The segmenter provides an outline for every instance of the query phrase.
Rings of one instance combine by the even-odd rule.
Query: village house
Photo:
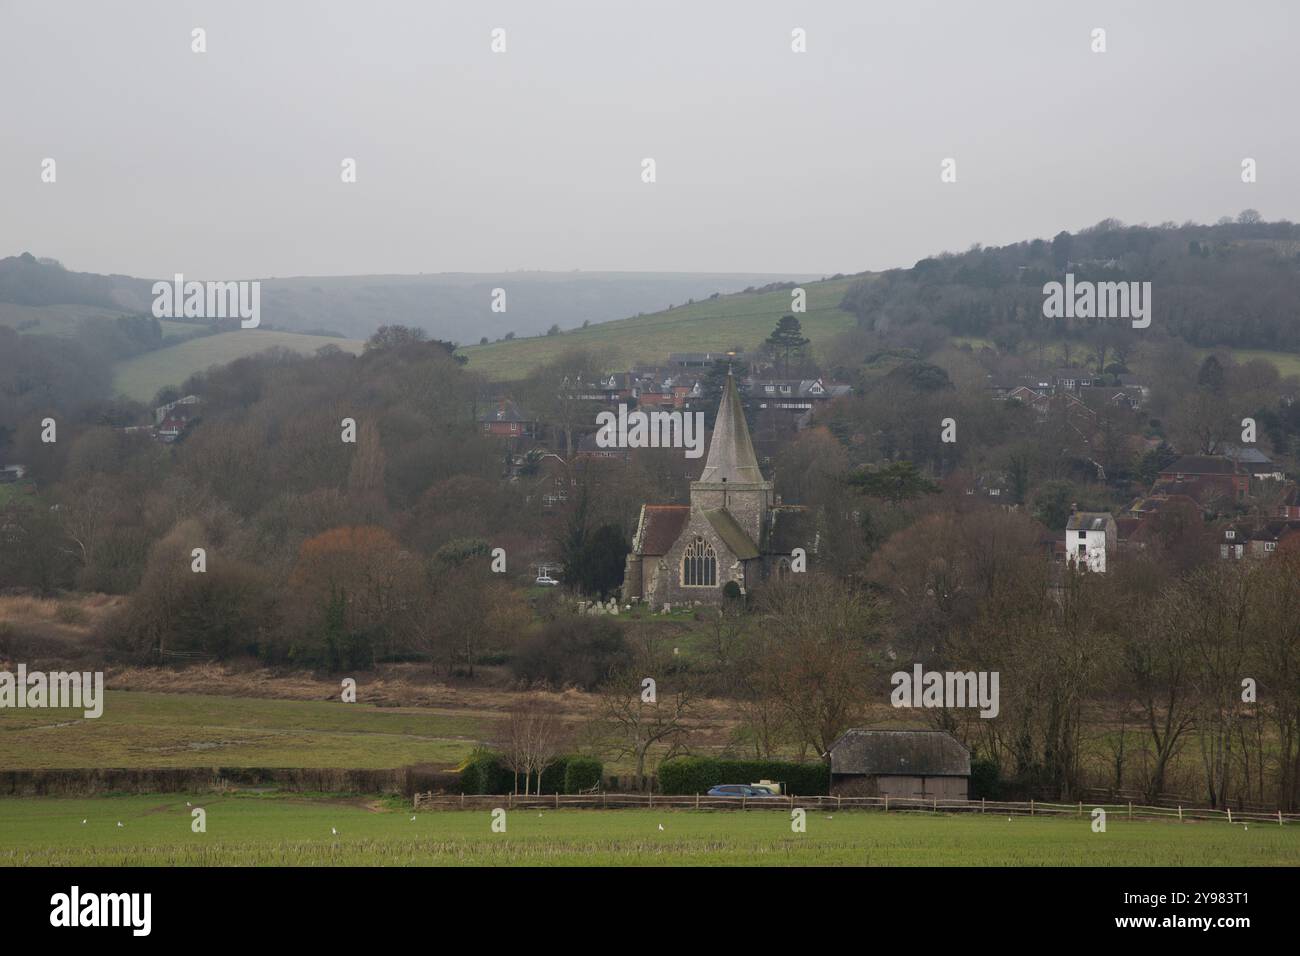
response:
[[[1223,456],[1236,463],[1252,478],[1259,480],[1269,480],[1284,481],[1286,477],[1284,470],[1258,448],[1232,445],[1222,445],[1221,449]]]
[[[829,383],[822,379],[787,380],[751,378],[744,383],[743,390],[745,394],[758,409],[770,408],[788,411],[795,414],[801,414],[838,398],[852,395],[852,387],[844,384]]]
[[[1226,560],[1238,560],[1245,556],[1247,546],[1250,541],[1251,531],[1245,524],[1235,524],[1222,529],[1219,547],[1220,558]]]
[[[631,462],[630,448],[616,446],[602,447],[598,442],[597,433],[589,433],[579,439],[574,452],[575,460],[597,460]]]
[[[1269,521],[1256,528],[1250,535],[1247,552],[1248,556],[1254,558],[1268,557],[1275,553],[1283,542],[1294,536],[1300,535],[1300,522],[1276,521]]]
[[[529,477],[532,483],[532,487],[527,495],[529,501],[537,500],[545,511],[564,506],[570,500],[570,495],[576,488],[577,482],[566,462],[559,455],[547,452],[538,456],[529,463]]]
[[[201,400],[197,395],[188,395],[181,398],[154,408],[154,426],[161,426],[168,417],[176,419],[187,420],[195,416]]]
[[[832,795],[942,800],[967,800],[971,769],[970,751],[948,732],[927,730],[872,730],[855,728],[847,731],[836,740],[829,750]]]
[[[742,594],[769,576],[790,574],[792,552],[801,547],[808,556],[816,552],[816,535],[806,509],[776,504],[772,482],[763,477],[755,454],[734,377],[728,375],[701,478],[690,484],[689,505],[643,505],[625,568],[622,600],[643,599],[654,607],[687,603],[720,604],[727,584],[733,583]]]
[[[537,438],[537,422],[529,416],[524,415],[514,401],[502,397],[494,408],[480,414],[478,418],[482,434],[503,438]]]
[[[1276,517],[1283,518],[1293,518],[1300,519],[1300,486],[1292,482],[1285,490],[1281,499],[1276,508]]]
[[[1152,494],[1164,493],[1168,495],[1181,494],[1190,496],[1209,510],[1222,509],[1244,500],[1249,492],[1250,476],[1240,464],[1225,456],[1191,455],[1181,457],[1160,471],[1152,487]]]
[[[1067,563],[1077,565],[1088,571],[1103,573],[1107,570],[1107,556],[1116,554],[1118,541],[1118,529],[1115,519],[1108,513],[1072,512],[1067,523],[1065,535],[1065,554]]]
[[[668,358],[668,365],[679,369],[688,368],[706,369],[718,362],[727,362],[735,366],[744,367],[750,362],[750,357],[742,351],[736,350],[728,351],[704,352],[691,352],[671,353]]]
[[[1080,368],[1063,368],[1054,370],[1050,374],[1053,389],[1058,393],[1067,392],[1078,392],[1082,389],[1092,387],[1099,377],[1086,369]]]

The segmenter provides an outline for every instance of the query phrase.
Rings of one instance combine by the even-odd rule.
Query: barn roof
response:
[[[954,737],[944,731],[877,730],[849,729],[831,747],[831,773],[836,774],[946,776],[970,776],[970,752]]]

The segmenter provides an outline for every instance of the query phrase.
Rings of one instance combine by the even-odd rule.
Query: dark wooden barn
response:
[[[845,796],[880,796],[933,799],[967,799],[970,770],[970,751],[949,733],[939,731],[850,729],[831,746],[831,793]]]

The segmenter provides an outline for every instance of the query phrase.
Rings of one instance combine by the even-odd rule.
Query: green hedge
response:
[[[564,792],[568,794],[576,794],[583,790],[589,790],[599,784],[602,778],[603,770],[603,765],[600,760],[588,757],[574,756],[569,759],[565,768],[564,783]]]
[[[658,783],[660,792],[670,795],[704,794],[712,787],[723,784],[752,784],[764,779],[784,784],[786,793],[802,796],[826,795],[829,791],[829,767],[823,761],[805,763],[753,760],[729,760],[707,757],[679,757],[665,761],[658,767]]]
[[[475,750],[465,767],[461,772],[461,789],[464,794],[501,794],[513,791],[513,775],[502,763],[500,755],[486,750]]]
[[[467,794],[502,794],[525,791],[525,782],[522,775],[515,775],[505,766],[500,754],[486,750],[477,750],[471,757],[460,775],[461,791]],[[603,769],[602,762],[593,758],[565,755],[556,758],[543,770],[540,791],[545,794],[562,793],[577,793],[579,789],[588,789],[600,780]],[[528,783],[527,789],[532,793],[538,788],[535,775]]]

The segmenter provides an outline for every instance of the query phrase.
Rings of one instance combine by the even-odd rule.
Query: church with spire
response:
[[[809,557],[816,552],[816,539],[806,509],[777,503],[772,481],[765,479],[759,467],[734,377],[728,374],[703,471],[690,486],[689,505],[643,504],[624,573],[623,600],[643,599],[657,610],[666,604],[721,604],[727,583],[734,582],[742,595],[771,575],[783,576],[791,572],[793,551],[801,547]]]

